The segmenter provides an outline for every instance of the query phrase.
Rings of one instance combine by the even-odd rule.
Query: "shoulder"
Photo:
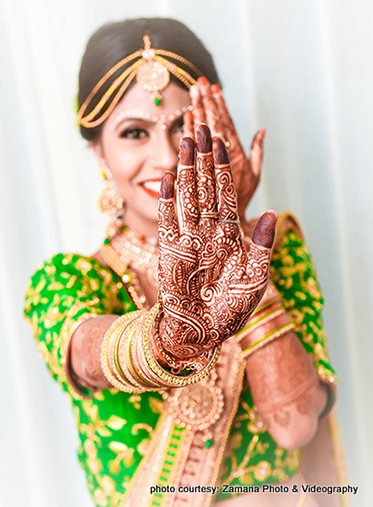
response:
[[[32,279],[36,277],[46,275],[51,276],[66,273],[73,275],[86,276],[90,276],[96,274],[102,276],[113,272],[105,266],[94,256],[89,257],[74,253],[57,253],[49,258],[38,266],[31,278]]]
[[[106,267],[93,257],[84,256],[74,253],[57,253],[39,265],[30,278],[27,287],[25,296],[26,300],[39,300],[42,295],[46,299],[50,299],[52,294],[59,297],[68,296],[76,296],[80,294],[99,293],[110,295],[114,290],[117,294],[120,281],[113,271]]]

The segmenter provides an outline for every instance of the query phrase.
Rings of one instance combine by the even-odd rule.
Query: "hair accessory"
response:
[[[101,175],[105,182],[105,186],[100,193],[97,202],[97,206],[100,211],[105,214],[111,217],[116,214],[124,208],[124,201],[118,192],[114,187],[111,181],[112,175],[109,169],[105,166],[101,166],[100,171]]]
[[[149,35],[145,34],[143,38],[144,48],[140,49],[124,58],[112,67],[100,80],[92,90],[78,111],[76,122],[86,128],[93,128],[103,123],[113,110],[135,77],[137,81],[145,90],[150,92],[156,106],[160,106],[162,102],[160,92],[168,85],[171,73],[189,89],[196,81],[189,73],[168,59],[170,58],[183,64],[199,75],[203,74],[192,63],[179,55],[170,51],[152,48]],[[112,83],[106,91],[102,89],[109,79],[125,65],[133,60],[137,60],[127,67]],[[92,102],[102,93],[100,100],[89,113],[87,111]]]

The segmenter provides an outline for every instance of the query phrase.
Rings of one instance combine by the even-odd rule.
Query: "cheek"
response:
[[[111,167],[110,167],[114,180],[117,185],[130,185],[137,175],[141,170],[144,164],[143,156],[141,158],[141,150],[133,152],[125,150],[115,152],[115,157],[111,157]]]

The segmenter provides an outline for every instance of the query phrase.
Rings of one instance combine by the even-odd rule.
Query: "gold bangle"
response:
[[[289,323],[281,327],[274,330],[253,342],[248,345],[247,347],[242,349],[242,354],[244,358],[246,358],[264,346],[278,338],[279,338],[294,328],[294,323]]]
[[[101,347],[101,367],[106,378],[113,387],[126,392],[139,392],[138,390],[122,379],[120,381],[114,373],[116,371],[112,369],[109,353],[112,343],[115,339],[121,325],[127,321],[135,320],[144,312],[140,310],[141,311],[132,312],[124,315],[115,320],[114,322],[106,332]]]

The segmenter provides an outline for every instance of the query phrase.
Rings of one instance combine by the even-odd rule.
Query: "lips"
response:
[[[140,183],[140,185],[146,193],[155,199],[158,199],[161,182],[161,178],[156,180],[150,180]]]

